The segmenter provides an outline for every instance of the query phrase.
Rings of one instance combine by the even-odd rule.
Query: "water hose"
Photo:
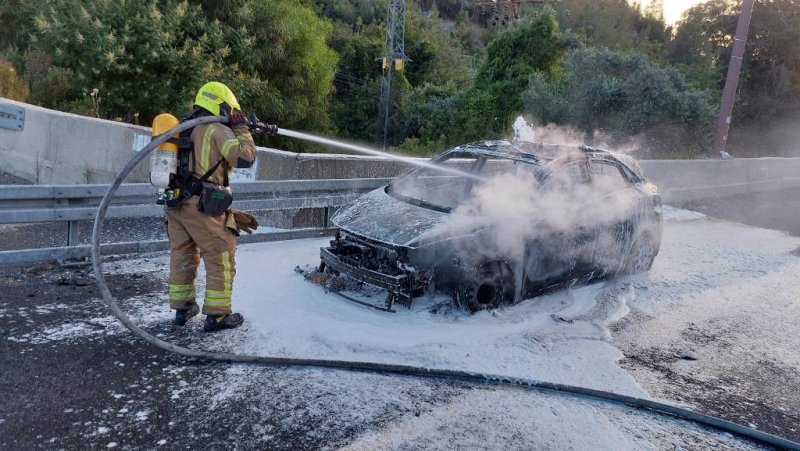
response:
[[[434,369],[405,365],[365,362],[241,355],[232,353],[197,350],[176,345],[157,338],[135,324],[121,309],[111,293],[103,273],[100,255],[100,238],[107,209],[115,193],[129,173],[160,144],[168,140],[172,135],[202,124],[228,121],[224,117],[212,116],[193,119],[182,123],[158,137],[136,154],[121,171],[109,188],[98,207],[93,229],[91,254],[96,282],[102,297],[118,320],[139,338],[163,350],[183,356],[218,362],[255,364],[268,366],[318,368],[441,379],[454,381],[564,393],[613,403],[655,413],[674,417],[739,435],[770,446],[800,451],[799,443],[725,420],[666,403],[599,390],[544,381],[449,369]]]

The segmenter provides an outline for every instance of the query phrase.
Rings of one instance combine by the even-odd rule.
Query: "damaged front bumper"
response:
[[[336,239],[331,242],[331,246],[320,250],[321,263],[319,271],[325,273],[331,273],[346,276],[360,282],[384,289],[388,292],[384,305],[369,305],[378,309],[390,311],[395,303],[410,308],[414,295],[426,290],[431,283],[433,270],[420,271],[402,262],[408,253],[406,249],[393,249],[350,236],[337,235]],[[364,302],[345,296],[349,299],[364,304]]]

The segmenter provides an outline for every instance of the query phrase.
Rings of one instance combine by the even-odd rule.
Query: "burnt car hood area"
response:
[[[463,171],[463,175],[438,173],[430,169],[416,169],[340,208],[330,220],[340,231],[328,247],[322,249],[319,273],[334,278],[344,277],[388,290],[387,300],[376,307],[390,311],[396,302],[409,307],[415,297],[431,289],[449,294],[457,306],[473,311],[502,306],[558,289],[612,275],[648,271],[660,248],[662,222],[660,197],[634,160],[590,147],[542,146],[522,147],[517,142],[494,141],[455,147],[430,161]]]
[[[421,207],[393,197],[389,193],[389,187],[382,187],[365,194],[355,201],[340,209],[332,216],[331,221],[335,226],[348,233],[392,246],[411,247],[417,247],[429,233],[449,215],[443,212]]]

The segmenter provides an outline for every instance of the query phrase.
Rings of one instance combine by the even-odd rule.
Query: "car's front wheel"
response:
[[[514,280],[513,273],[507,263],[500,261],[491,261],[481,265],[472,272],[467,282],[456,288],[454,295],[454,299],[457,304],[471,312],[495,308],[512,303],[514,299]]]

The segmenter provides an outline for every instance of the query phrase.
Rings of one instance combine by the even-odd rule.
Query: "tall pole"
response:
[[[386,43],[384,55],[382,59],[383,76],[380,106],[383,126],[382,148],[386,151],[388,144],[388,135],[390,123],[392,106],[392,88],[394,72],[404,70],[406,58],[404,47],[405,24],[406,18],[406,0],[390,0],[388,6]]]
[[[728,134],[731,122],[733,108],[741,70],[746,42],[754,5],[754,0],[743,0],[742,7],[739,19],[726,81],[721,102],[719,117],[716,126],[713,148],[713,156],[718,157],[722,155],[722,151],[726,150]]]

